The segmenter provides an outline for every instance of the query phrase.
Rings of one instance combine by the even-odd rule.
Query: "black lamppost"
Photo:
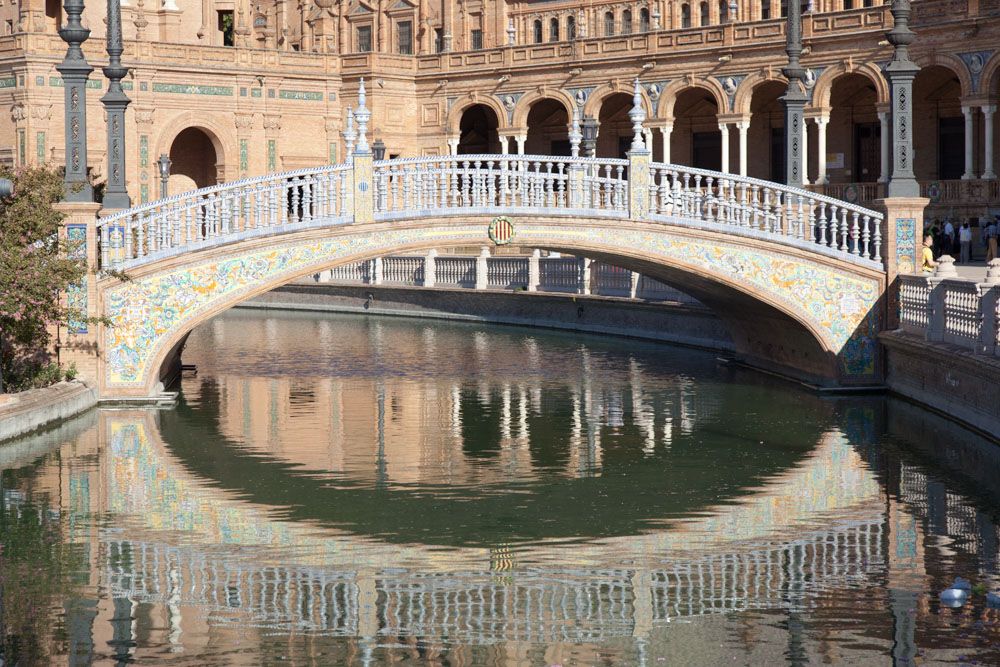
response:
[[[582,134],[582,144],[587,157],[596,157],[596,146],[599,124],[596,118],[590,117],[585,117],[581,126]]]
[[[109,56],[109,64],[102,70],[109,81],[107,93],[100,99],[106,109],[107,123],[108,161],[107,183],[102,203],[105,209],[123,209],[131,207],[131,203],[125,184],[125,111],[131,100],[123,92],[121,81],[129,71],[121,65],[121,56],[123,52],[120,0],[107,0],[107,52]]]
[[[82,25],[81,16],[84,10],[83,0],[65,0],[64,7],[66,19],[58,33],[68,46],[64,60],[55,67],[64,80],[65,138],[65,172],[64,181],[66,202],[93,202],[93,189],[88,180],[87,169],[86,83],[93,68],[86,61],[81,45],[90,36],[90,30]]]
[[[170,170],[172,162],[167,154],[163,152],[157,162],[160,178],[160,194],[161,198],[166,198],[168,195],[168,182],[170,174]]]
[[[386,146],[382,139],[378,138],[373,142],[372,146],[373,158],[376,162],[384,159],[386,151]]]
[[[887,34],[887,39],[894,48],[893,59],[884,69],[889,84],[891,105],[891,132],[889,145],[892,158],[889,164],[890,168],[887,190],[887,197],[920,197],[920,189],[913,172],[912,113],[913,80],[921,68],[909,58],[908,47],[916,39],[916,34],[908,28],[908,21],[911,11],[910,0],[893,0],[891,10],[894,20],[894,26]]]
[[[789,0],[787,6],[786,41],[786,52],[788,56],[788,65],[782,70],[788,80],[787,93],[781,98],[785,108],[785,154],[786,184],[793,187],[802,188],[804,179],[802,152],[805,128],[804,110],[808,97],[801,82],[806,72],[798,60],[802,51],[801,14],[801,0]]]

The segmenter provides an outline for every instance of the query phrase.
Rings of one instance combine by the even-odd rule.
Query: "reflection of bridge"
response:
[[[169,371],[188,332],[199,323],[250,296],[337,265],[397,251],[477,245],[488,242],[487,228],[493,216],[511,216],[517,244],[594,257],[678,286],[716,311],[732,330],[736,348],[749,359],[824,383],[870,383],[879,377],[875,337],[882,323],[878,303],[897,256],[886,256],[888,233],[881,214],[810,192],[750,178],[652,162],[641,132],[641,103],[636,90],[636,134],[628,160],[499,155],[432,157],[373,162],[361,126],[358,147],[348,164],[239,181],[140,206],[88,224],[87,257],[95,268],[128,270],[132,281],[93,277],[89,290],[75,290],[73,303],[108,318],[114,326],[74,334],[68,355],[79,354],[78,366],[99,381],[102,397],[149,397]],[[359,118],[365,116],[363,90]]]
[[[104,568],[113,597],[164,605],[171,609],[170,622],[180,634],[180,607],[197,607],[200,614],[248,626],[347,636],[413,636],[485,644],[510,641],[547,642],[558,641],[581,642],[645,634],[655,625],[679,618],[752,609],[805,610],[823,590],[864,581],[871,570],[877,571],[884,563],[881,516],[810,533],[791,541],[699,557],[649,569],[538,569],[424,573],[399,568],[388,571],[343,571],[315,566],[274,566],[204,554],[194,547],[176,547],[153,541],[106,539]]]

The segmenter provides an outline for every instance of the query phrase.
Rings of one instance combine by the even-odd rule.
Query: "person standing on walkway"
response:
[[[944,226],[943,233],[944,238],[941,249],[939,254],[954,255],[955,239],[955,229],[951,218],[948,218]]]
[[[996,219],[987,226],[984,232],[984,238],[987,250],[986,255],[986,261],[988,262],[997,257],[997,237],[998,229]]]
[[[960,253],[960,263],[965,264],[970,263],[971,259],[972,230],[969,222],[967,219],[962,225],[959,231]]]

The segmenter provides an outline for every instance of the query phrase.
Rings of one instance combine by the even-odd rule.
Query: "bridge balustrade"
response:
[[[430,216],[527,214],[547,216],[583,216],[614,221],[627,219],[658,222],[771,240],[881,269],[882,214],[826,196],[757,179],[660,163],[649,163],[646,158],[625,160],[512,155],[439,156],[353,163],[241,180],[172,197],[110,215],[99,222],[100,268],[126,268],[212,246],[286,232],[374,220],[382,222]],[[647,174],[633,183],[628,178],[638,172]]]
[[[938,276],[900,275],[900,328],[904,331],[924,337],[928,341],[947,343],[961,347],[978,354],[1000,356],[1000,275],[984,283],[958,278],[947,278]],[[996,271],[1000,274],[1000,261],[994,260]]]

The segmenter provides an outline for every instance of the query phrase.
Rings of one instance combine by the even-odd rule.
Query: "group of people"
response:
[[[957,223],[950,219],[946,219],[943,224],[936,218],[925,232],[922,256],[922,270],[930,273],[937,264],[937,259],[943,255],[957,256],[958,263],[965,264],[972,262],[973,226],[973,219],[969,218],[956,227]],[[982,230],[981,240],[986,250],[986,262],[998,257],[998,233],[1000,233],[1000,215],[990,219],[980,219],[979,225]]]

